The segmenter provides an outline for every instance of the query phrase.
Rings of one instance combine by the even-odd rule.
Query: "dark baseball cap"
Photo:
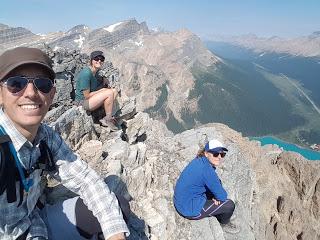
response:
[[[103,52],[101,51],[95,51],[91,52],[90,56],[90,60],[91,60],[98,56],[103,56],[104,58]]]
[[[52,61],[44,52],[39,49],[35,48],[22,47],[19,47],[5,51],[1,56],[0,54],[0,81],[4,80],[5,77],[12,71],[18,67],[19,67],[23,65],[33,64],[41,66],[45,68],[48,72],[50,76],[50,79],[54,80],[55,76],[55,73],[52,68]]]

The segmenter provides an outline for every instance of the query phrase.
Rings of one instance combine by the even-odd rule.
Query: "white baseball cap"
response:
[[[224,147],[222,143],[216,139],[212,139],[214,140],[210,140],[205,146],[205,149],[203,149],[207,152],[215,152],[228,151],[228,149]]]

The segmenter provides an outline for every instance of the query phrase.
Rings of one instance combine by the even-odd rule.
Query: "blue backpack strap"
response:
[[[41,140],[39,146],[40,152],[40,156],[37,161],[31,168],[28,172],[28,174],[31,174],[34,170],[39,169],[40,169],[51,174],[56,172],[57,170],[57,168],[55,162],[54,162],[52,153],[45,140]]]
[[[41,140],[39,145],[40,151],[40,156],[36,162],[28,171],[23,168],[17,156],[16,150],[14,148],[12,142],[10,138],[6,133],[2,126],[0,124],[0,196],[6,191],[7,195],[7,199],[8,203],[12,203],[17,200],[16,191],[16,183],[18,180],[20,184],[19,194],[20,192],[20,198],[18,206],[20,206],[23,200],[23,189],[27,192],[33,183],[33,179],[27,179],[34,170],[40,169],[47,172],[52,173],[57,171],[56,165],[53,158],[50,148],[46,144],[45,140]]]

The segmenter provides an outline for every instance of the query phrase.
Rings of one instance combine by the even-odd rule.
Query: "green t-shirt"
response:
[[[76,78],[76,92],[75,99],[79,101],[80,100],[84,100],[83,90],[91,89],[90,90],[90,92],[95,91],[99,89],[100,83],[94,75],[89,67],[86,67],[80,71]]]

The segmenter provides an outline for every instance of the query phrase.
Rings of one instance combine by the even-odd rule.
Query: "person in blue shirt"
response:
[[[112,113],[114,101],[118,93],[116,89],[112,89],[104,87],[102,87],[100,83],[95,76],[96,74],[101,68],[105,59],[102,51],[93,51],[90,55],[90,65],[86,67],[80,71],[76,78],[76,94],[75,99],[78,104],[82,105],[84,109],[90,111],[94,111],[103,105],[105,112],[106,116],[104,118],[100,119],[100,123],[104,126],[109,127],[113,131],[118,130],[115,119],[112,117]]]
[[[179,214],[188,219],[193,220],[198,220],[207,217],[215,216],[221,224],[228,224],[236,206],[233,201],[227,198],[227,194],[215,170],[219,165],[222,158],[225,157],[227,150],[220,141],[213,139],[208,142],[203,149],[200,150],[195,158],[185,167],[177,181],[174,192],[174,205]]]

